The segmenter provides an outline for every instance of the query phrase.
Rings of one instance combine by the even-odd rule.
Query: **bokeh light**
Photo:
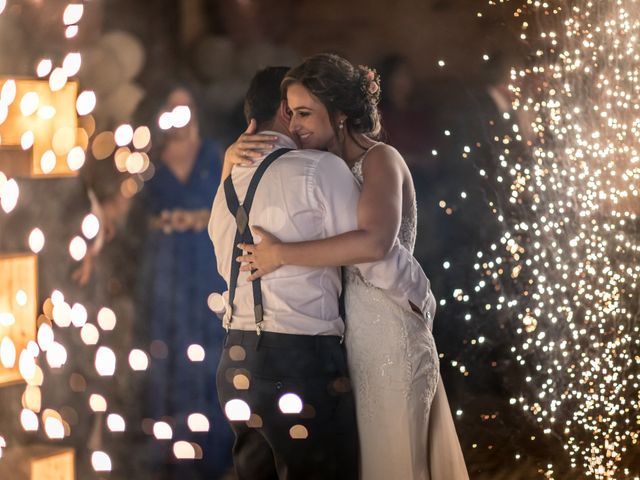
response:
[[[37,253],[41,252],[44,247],[44,235],[39,228],[34,228],[29,235],[29,247],[33,253]]]
[[[108,472],[112,470],[112,465],[111,460],[109,456],[106,452],[98,451],[92,453],[91,461],[93,469],[97,472]]]
[[[20,416],[20,421],[22,428],[26,431],[37,431],[39,428],[39,419],[35,412],[31,410],[27,409],[22,409]]]
[[[171,427],[168,423],[160,421],[155,423],[153,427],[153,433],[156,439],[161,440],[168,440],[172,439],[173,435],[173,431]]]
[[[143,371],[147,369],[149,364],[149,358],[147,354],[143,351],[139,349],[133,349],[129,355],[129,363],[132,370],[137,371]]]
[[[75,236],[71,241],[69,247],[69,252],[71,256],[74,260],[79,261],[83,259],[87,253],[87,245],[84,239],[79,236]]]
[[[297,395],[292,393],[288,393],[281,396],[278,402],[279,407],[282,413],[287,414],[297,414],[301,412],[303,408],[303,404],[302,399]]]
[[[16,320],[15,321],[15,316],[10,312],[1,312],[0,315],[0,326],[2,326],[6,327],[14,325]]]
[[[71,325],[72,315],[72,309],[70,305],[63,300],[54,303],[52,312],[54,321],[56,325],[60,327],[65,328]]]
[[[27,130],[29,131],[24,132],[21,137],[21,147],[23,150],[27,150],[31,148],[33,146],[35,139],[33,132],[31,130]]]
[[[15,364],[17,354],[15,345],[13,341],[10,337],[6,336],[0,341],[0,362],[4,368],[9,369],[13,368]]]
[[[187,355],[189,359],[193,362],[200,362],[204,361],[205,357],[205,352],[204,348],[200,345],[197,344],[193,344],[188,347],[187,351]]]
[[[49,85],[52,92],[56,92],[62,89],[67,84],[68,78],[63,69],[57,66],[51,73],[49,77]]]
[[[98,394],[91,394],[89,400],[89,405],[92,411],[97,412],[107,412],[107,402],[106,398],[102,395]]]
[[[23,96],[20,102],[20,109],[23,116],[28,117],[36,112],[40,104],[40,99],[39,95],[35,92],[26,92]]]
[[[43,154],[40,160],[40,167],[43,173],[47,174],[52,172],[56,167],[57,161],[56,155],[53,150],[46,150]]]
[[[205,415],[200,413],[194,413],[189,415],[187,421],[189,428],[192,432],[205,432],[209,431],[210,426],[209,421]]]
[[[114,136],[116,144],[117,145],[122,147],[128,145],[133,139],[133,134],[134,132],[131,126],[132,125],[124,124],[118,127],[114,132]]]
[[[173,448],[173,452],[176,458],[184,460],[187,459],[202,459],[202,449],[196,444],[192,442],[183,441],[179,441],[174,443]]]
[[[100,346],[96,352],[95,360],[95,364],[96,370],[100,376],[110,376],[114,374],[116,367],[116,358],[115,354],[111,348],[104,346]]]
[[[79,170],[83,166],[85,162],[85,153],[81,146],[76,146],[71,149],[67,155],[67,164],[70,170],[75,171]]]
[[[88,90],[80,93],[77,98],[76,103],[76,108],[78,115],[84,116],[90,114],[94,109],[96,105],[96,97],[95,92]]]
[[[49,439],[56,440],[63,439],[65,435],[65,431],[64,426],[61,419],[55,416],[48,416],[44,421],[44,428],[45,432]]]
[[[51,59],[41,59],[36,68],[37,76],[42,78],[43,77],[48,76],[51,71],[53,67],[53,63],[52,63]]]
[[[88,315],[87,310],[82,304],[76,303],[71,307],[71,311],[70,315],[71,319],[71,323],[76,327],[81,327],[85,325],[87,321]]]
[[[4,184],[1,192],[0,201],[0,205],[5,213],[9,213],[16,207],[19,197],[19,188],[17,182],[13,179],[8,179]]]
[[[133,139],[133,144],[136,149],[142,150],[148,147],[151,141],[151,134],[150,129],[146,126],[138,126],[134,132]]]
[[[121,415],[115,414],[109,414],[107,417],[107,426],[111,432],[124,432],[126,428],[126,424],[124,419]]]
[[[107,331],[113,330],[115,328],[117,320],[116,317],[115,312],[109,308],[103,306],[99,311],[97,316],[97,320],[98,324],[102,330]]]
[[[62,68],[64,73],[67,77],[71,77],[77,74],[81,68],[82,60],[80,53],[75,52],[71,52],[66,55],[63,61]]]
[[[70,3],[65,9],[63,15],[63,21],[65,25],[70,25],[77,24],[83,16],[84,10],[84,6],[79,3]]]
[[[99,232],[100,224],[99,220],[96,215],[92,214],[87,214],[83,220],[81,228],[82,228],[82,232],[85,237],[90,240],[96,237]]]
[[[240,399],[233,399],[225,403],[225,414],[230,421],[247,421],[251,416],[251,411],[249,405],[244,401]]]
[[[94,345],[98,343],[100,335],[98,328],[94,325],[90,323],[86,323],[81,329],[81,338],[86,345]]]
[[[65,347],[60,343],[53,341],[49,347],[46,352],[46,358],[47,362],[52,369],[60,368],[64,366],[67,360],[67,351]],[[35,368],[34,371],[35,374]]]
[[[38,344],[41,350],[45,353],[53,344],[55,339],[53,330],[48,323],[42,323],[38,329],[37,338]]]

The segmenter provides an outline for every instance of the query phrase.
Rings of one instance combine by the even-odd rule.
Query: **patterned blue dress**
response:
[[[220,356],[225,332],[219,320],[207,307],[209,293],[226,291],[226,284],[217,272],[215,256],[206,228],[180,231],[149,228],[144,244],[137,294],[141,325],[151,356],[143,415],[156,421],[169,419],[173,429],[173,442],[158,442],[154,447],[156,461],[176,473],[162,478],[178,478],[188,472],[195,478],[217,479],[230,467],[233,436],[218,402],[215,380],[216,367]],[[181,183],[167,167],[159,165],[153,177],[145,184],[140,197],[148,218],[156,218],[164,211],[185,210],[189,211],[210,210],[220,179],[222,164],[219,146],[211,141],[203,141],[192,171],[186,183]],[[191,462],[170,460],[172,456],[170,445],[179,440],[194,442],[203,448],[203,459]],[[187,424],[187,417],[193,413],[205,414],[211,426],[208,433],[192,433]],[[192,362],[187,355],[188,347],[195,344],[204,348],[205,358],[200,362]]]

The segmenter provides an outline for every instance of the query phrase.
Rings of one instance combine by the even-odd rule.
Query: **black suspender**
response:
[[[227,310],[224,316],[224,327],[228,330],[232,320],[235,295],[240,268],[240,263],[235,259],[243,253],[237,244],[242,243],[255,243],[249,227],[249,216],[254,196],[261,178],[269,166],[282,155],[293,149],[281,148],[270,153],[257,168],[251,180],[243,203],[240,205],[233,183],[231,175],[228,176],[224,183],[225,196],[229,210],[236,220],[237,230],[234,240],[233,253],[231,259],[231,270],[229,286],[229,297]],[[252,282],[254,305],[254,311],[257,333],[260,334],[263,320],[263,310],[260,277]]]

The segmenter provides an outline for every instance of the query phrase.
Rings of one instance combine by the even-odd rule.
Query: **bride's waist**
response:
[[[387,305],[391,308],[395,307],[401,310],[401,307],[391,300],[384,290],[377,287],[363,278],[359,271],[356,269],[353,270],[349,269],[346,274],[345,289],[345,301],[349,303],[357,302],[369,304],[375,303],[379,306],[383,303]]]
[[[367,286],[373,288],[377,288],[372,284],[366,280],[365,280],[360,271],[357,267],[353,266],[346,266],[344,272],[345,270],[345,281],[347,285],[352,284],[359,284]]]
[[[356,267],[349,267],[346,269],[345,282],[345,305],[347,317],[352,316],[357,312],[364,310],[371,313],[374,312],[380,315],[398,318],[410,317],[414,318],[420,323],[424,323],[424,318],[419,315],[408,307],[404,308],[397,303],[382,289],[372,284],[362,277],[362,275]]]

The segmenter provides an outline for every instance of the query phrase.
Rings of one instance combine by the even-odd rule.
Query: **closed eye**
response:
[[[293,108],[293,113],[302,117],[306,117],[310,115],[312,110],[307,107],[305,107],[299,106],[301,107],[297,107]]]

